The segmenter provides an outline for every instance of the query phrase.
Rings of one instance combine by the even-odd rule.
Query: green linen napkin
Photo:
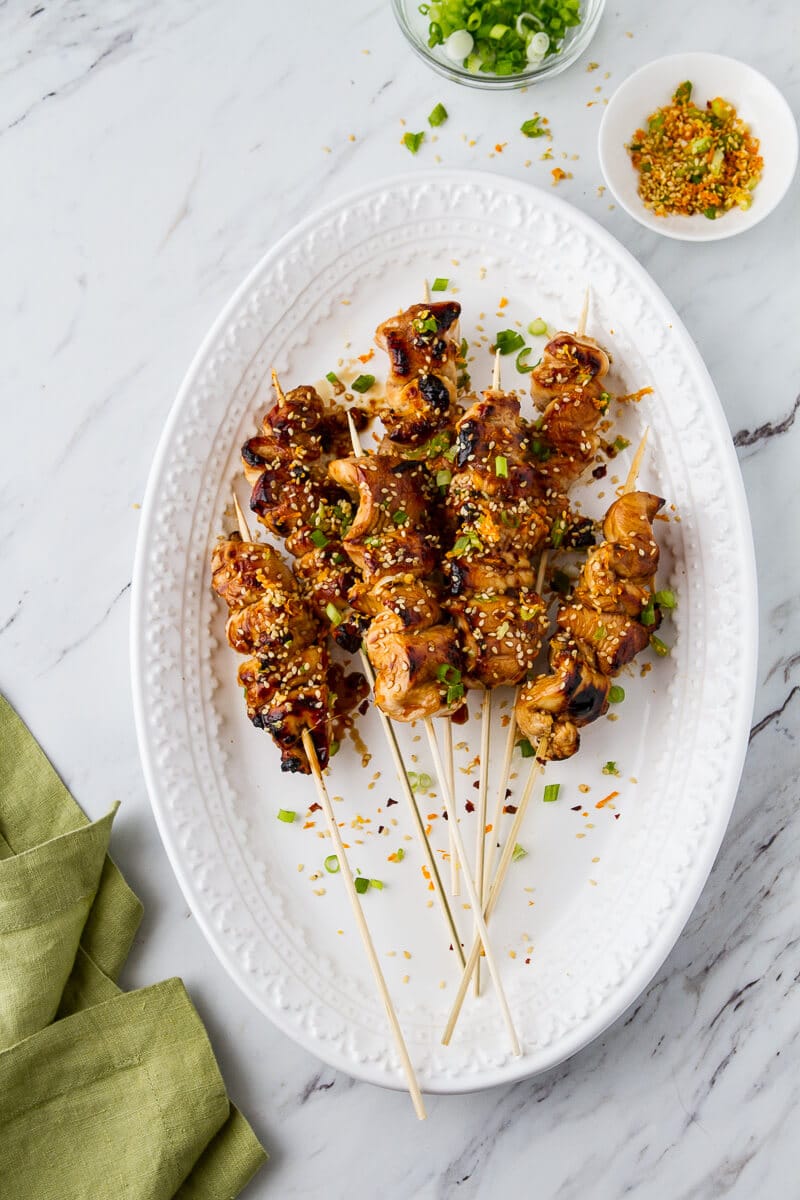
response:
[[[116,806],[102,819],[89,823],[23,723],[0,695],[0,1194],[4,1200],[95,1200],[105,1197],[145,1200],[233,1200],[267,1157],[246,1121],[230,1103],[203,1025],[180,980],[174,979],[125,994],[115,984],[142,916],[142,906],[106,853]]]

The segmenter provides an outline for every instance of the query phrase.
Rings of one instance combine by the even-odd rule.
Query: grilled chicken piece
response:
[[[463,679],[467,686],[481,686],[489,688],[516,683],[532,669],[548,624],[541,599],[534,591],[513,592],[474,594],[449,602],[448,608],[459,631],[465,666]]]
[[[263,418],[261,433],[242,446],[242,461],[246,476],[253,486],[250,505],[261,523],[274,535],[285,540],[287,549],[295,559],[295,574],[321,622],[331,623],[332,604],[339,614],[332,631],[336,642],[349,651],[357,650],[361,639],[360,623],[347,607],[347,594],[355,582],[354,570],[340,543],[355,511],[347,495],[333,484],[326,470],[332,457],[347,453],[351,445],[345,410],[337,405],[327,405],[313,388],[305,386],[278,395],[278,401]],[[365,426],[367,414],[359,408],[349,410],[359,430]]]
[[[302,747],[302,730],[310,729],[322,767],[327,764],[330,750],[330,690],[328,684],[329,659],[324,645],[318,646],[319,624],[300,597],[294,579],[274,550],[261,544],[244,542],[235,535],[216,544],[212,556],[212,585],[231,610],[227,626],[228,640],[235,650],[252,656],[239,670],[239,680],[245,689],[248,716],[255,726],[267,729],[280,749],[282,770],[308,773],[309,766]]]
[[[386,407],[381,417],[391,442],[417,446],[451,423],[457,392],[457,361],[460,353],[459,320],[461,309],[456,301],[415,304],[402,313],[383,322],[376,331],[376,344],[389,355],[391,371],[386,384]]]
[[[443,623],[437,588],[429,578],[436,565],[439,540],[432,527],[435,511],[430,477],[419,463],[391,455],[380,454],[346,458],[330,464],[329,474],[358,501],[358,510],[342,545],[363,576],[348,596],[354,608],[370,620],[364,644],[376,673],[375,698],[380,708],[393,719],[408,721],[448,711],[448,667],[459,675],[461,662],[456,628]]]
[[[597,428],[611,398],[604,390],[603,380],[609,369],[608,355],[590,338],[562,332],[549,341],[544,350],[541,362],[531,371],[531,393],[538,408],[544,411],[536,431],[540,480],[564,493],[593,460],[600,443]]]
[[[570,600],[560,605],[556,621],[558,629],[549,646],[550,671],[523,685],[516,704],[516,719],[522,731],[533,741],[548,737],[547,758],[565,758],[578,751],[579,729],[605,713],[612,678],[645,647],[661,619],[652,591],[660,552],[653,536],[653,520],[665,501],[649,493],[631,491],[612,503],[603,522],[604,542],[590,552]],[[647,607],[649,625],[641,619]]]

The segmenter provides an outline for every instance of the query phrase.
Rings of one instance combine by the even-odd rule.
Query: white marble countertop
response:
[[[670,242],[641,228],[599,192],[596,136],[605,98],[636,67],[666,52],[704,48],[740,57],[767,73],[798,110],[797,17],[789,3],[758,6],[610,4],[591,50],[568,73],[525,94],[490,95],[447,85],[413,58],[396,30],[387,0],[303,6],[126,0],[103,6],[12,1],[0,7],[0,243],[3,247],[0,383],[4,418],[0,494],[0,687],[23,715],[88,813],[95,817],[120,798],[112,852],[146,905],[146,918],[123,980],[128,988],[180,973],[206,1020],[229,1087],[273,1155],[247,1195],[424,1197],[491,1196],[683,1198],[785,1196],[798,1132],[798,925],[796,781],[800,767],[800,613],[797,498],[800,265],[798,182],[773,216],[744,237],[702,246]],[[428,1123],[418,1126],[406,1097],[363,1085],[330,1071],[279,1034],[229,982],[187,910],[158,838],[140,771],[131,712],[127,626],[132,561],[147,470],[168,408],[194,350],[223,303],[268,246],[310,209],[369,179],[433,164],[478,166],[547,186],[551,166],[512,135],[536,109],[548,115],[573,176],[558,193],[600,222],[639,258],[678,309],[706,359],[735,437],[753,519],[760,581],[761,651],[751,747],[732,823],[711,878],[681,939],[643,996],[601,1039],[546,1076],[480,1095],[430,1099]],[[451,119],[414,159],[400,144],[402,118],[415,130],[440,99]]]

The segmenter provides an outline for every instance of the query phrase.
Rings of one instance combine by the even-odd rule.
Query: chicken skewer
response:
[[[424,301],[383,322],[376,331],[376,343],[389,357],[390,371],[386,386],[386,407],[383,416],[387,437],[381,449],[397,451],[412,459],[423,455],[422,460],[434,479],[445,478],[449,475],[446,453],[457,412],[458,368],[462,351],[459,336],[460,305],[455,301],[431,303],[428,284],[425,280]],[[459,895],[459,867],[452,832],[448,830],[451,874],[451,894]],[[452,719],[443,728],[446,768],[450,776],[454,775]]]
[[[279,402],[265,415],[261,435],[248,441],[241,452],[246,474],[253,487],[251,506],[272,534],[285,539],[287,549],[296,556],[295,569],[322,621],[329,626],[334,639],[350,653],[359,650],[366,680],[374,689],[375,677],[361,641],[365,621],[348,606],[348,595],[358,578],[341,542],[352,522],[353,507],[346,493],[335,487],[326,471],[333,454],[345,454],[350,444],[349,426],[356,428],[352,410],[326,406],[313,388],[299,387],[285,394],[274,371],[272,380]],[[463,967],[464,957],[458,931],[391,722],[379,709],[381,725],[448,932],[448,940]]]
[[[268,545],[242,540],[238,534],[217,543],[212,554],[212,587],[228,606],[227,639],[234,649],[249,656],[239,669],[238,680],[244,688],[248,714],[253,724],[268,731],[281,752],[281,770],[308,773],[309,766],[302,749],[301,734],[304,727],[310,730],[320,758],[326,764],[346,713],[364,697],[362,676],[345,675],[341,667],[330,661],[318,619],[299,592],[297,583],[279,555]]]
[[[311,772],[315,780],[319,797],[336,851],[337,858],[359,931],[375,980],[377,988],[387,1014],[417,1117],[421,1120],[427,1118],[420,1089],[395,1010],[382,972],[361,905],[358,900],[352,874],[330,800],[322,776],[316,743],[309,728],[302,729],[302,746]],[[247,523],[234,492],[234,500],[240,536],[244,544],[254,546]],[[286,574],[290,580],[291,576],[286,570]]]
[[[583,597],[588,611],[593,599],[630,605],[635,598],[640,602],[639,614],[650,605],[655,610],[652,587],[659,555],[652,528],[654,517],[664,501],[648,493],[634,491],[647,437],[646,431],[634,459],[621,497],[610,506],[604,521],[604,542],[589,554],[574,595]],[[532,792],[533,781],[548,759],[566,757],[559,752],[559,735],[552,723],[548,726],[522,725],[523,731],[538,738],[534,761],[489,893],[484,916],[489,921],[498,901]],[[591,686],[603,692],[603,702],[584,705],[580,699],[570,708],[576,692],[565,693],[566,707],[573,722],[585,724],[606,712],[610,680],[649,640],[648,628],[637,621],[641,632],[638,637],[629,637],[613,659],[607,655],[602,658],[603,671],[597,663]],[[442,1038],[443,1044],[449,1044],[469,985],[469,979],[480,957],[480,941],[475,940]],[[594,658],[595,649],[577,641],[574,647],[577,661],[572,670],[581,670],[581,652],[587,659]],[[533,689],[554,679],[551,673],[534,680]],[[520,691],[518,706],[526,704],[526,685]],[[571,681],[556,677],[556,690]],[[561,668],[563,659],[559,657],[554,665],[556,672]],[[576,738],[572,754],[579,747]],[[606,607],[603,619],[609,619]]]
[[[410,707],[402,708],[399,703],[400,691],[397,687],[376,688],[375,694],[377,703],[393,704],[398,715],[408,714],[407,719],[423,718],[437,775],[443,789],[445,806],[471,905],[477,915],[479,931],[514,1055],[520,1056],[521,1049],[503,986],[499,968],[490,943],[475,882],[467,866],[467,858],[457,818],[454,797],[441,756],[432,720],[432,702],[441,709],[441,692],[436,703],[428,682],[424,679],[421,692],[418,684],[416,698],[412,697]],[[387,456],[364,456],[356,434],[354,434],[354,458],[330,466],[336,478],[358,480],[360,485],[359,513],[343,545],[361,562],[364,548],[359,544],[365,529],[376,528],[372,521],[374,510],[371,499],[375,493],[374,475],[385,481],[390,459],[383,463],[379,461]],[[409,487],[404,491],[406,507],[403,511],[408,520],[400,523],[399,528],[412,525],[406,532],[406,540],[414,545],[410,535],[415,521],[419,523],[422,515],[418,504],[412,504],[413,494]],[[398,553],[404,553],[396,543],[404,539],[390,539],[389,561],[395,562]],[[377,647],[381,654],[380,641],[371,638],[372,628],[366,638],[367,647]],[[419,554],[424,541],[416,541],[415,553]],[[404,468],[400,475],[408,481],[411,473]],[[389,636],[402,641],[401,635],[390,630]],[[428,625],[425,638],[430,640],[432,626]],[[407,702],[414,689],[409,688],[404,697]],[[436,655],[436,642],[426,641],[425,648],[432,643]],[[412,560],[409,554],[403,564],[409,566]],[[448,642],[450,652],[455,653],[454,643]],[[365,511],[364,520],[360,520],[362,507]],[[377,488],[377,494],[382,494],[383,486]],[[390,581],[398,576],[388,576]]]

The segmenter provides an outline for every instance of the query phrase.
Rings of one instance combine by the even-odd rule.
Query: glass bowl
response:
[[[491,90],[509,90],[531,85],[539,80],[551,78],[564,70],[577,60],[586,49],[594,36],[605,6],[605,0],[583,0],[581,7],[581,24],[569,28],[559,51],[518,74],[501,76],[470,71],[446,58],[441,45],[431,49],[427,45],[429,20],[419,12],[419,0],[392,0],[393,10],[402,31],[415,53],[437,72],[452,81],[476,88]]]

